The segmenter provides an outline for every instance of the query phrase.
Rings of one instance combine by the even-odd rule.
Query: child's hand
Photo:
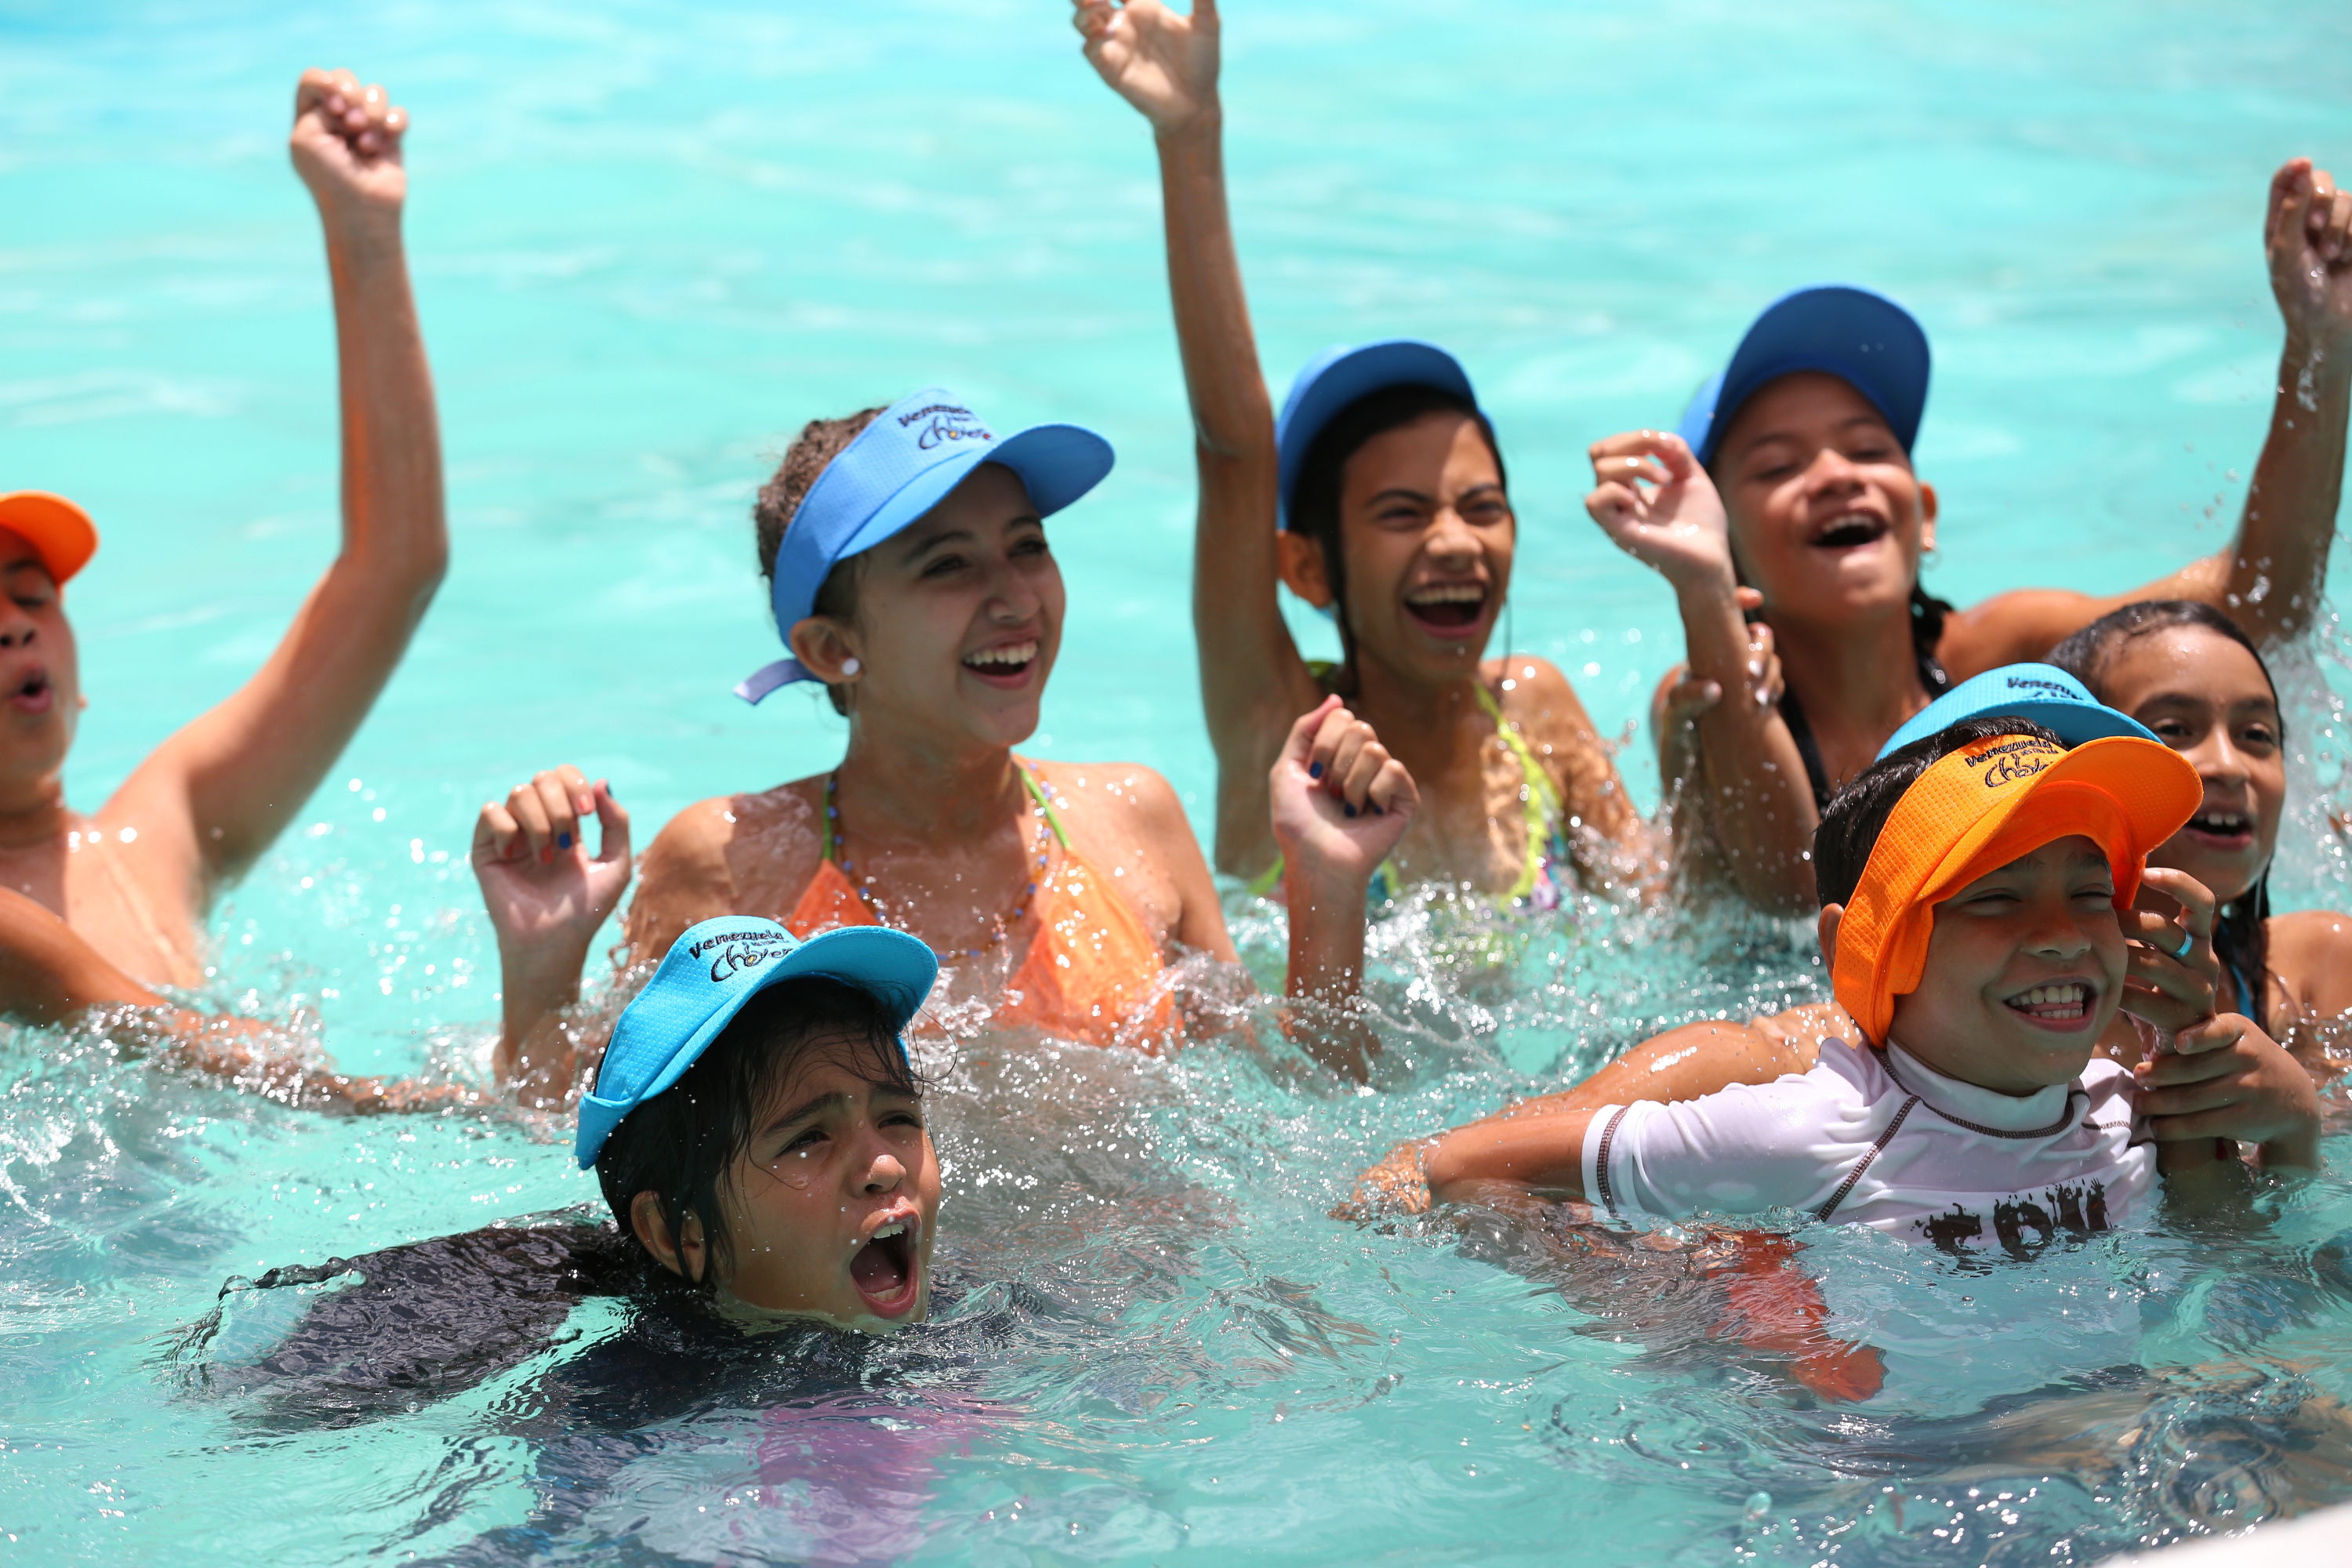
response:
[[[2158,1030],[2176,1034],[2211,1018],[2218,1009],[2223,977],[2211,938],[2217,901],[2205,887],[2185,872],[2174,868],[2148,867],[2134,908],[2124,914],[2124,930],[2129,939],[2124,1010]],[[2189,942],[2185,954],[2180,952],[2184,937]]]
[[[1073,22],[1085,37],[1084,53],[1105,80],[1162,132],[1179,132],[1216,110],[1219,66],[1219,21],[1214,0],[1192,0],[1190,16],[1181,16],[1158,0],[1076,0]]]
[[[295,167],[328,219],[397,215],[404,199],[405,176],[402,160],[402,139],[408,126],[407,111],[392,104],[381,86],[360,83],[351,71],[306,70],[299,83],[289,148]]]
[[[1747,700],[1759,710],[1775,707],[1786,692],[1785,676],[1770,626],[1759,620],[1748,625]],[[1722,688],[1717,681],[1692,677],[1685,666],[1681,678],[1665,692],[1654,717],[1654,725],[1663,733],[1694,721],[1722,701]],[[1761,593],[1745,586],[1735,589],[1735,604],[1743,614],[1761,607]]]
[[[1333,1217],[1360,1221],[1389,1215],[1419,1215],[1431,1208],[1432,1197],[1422,1166],[1422,1154],[1433,1140],[1418,1139],[1400,1144],[1379,1164],[1360,1174],[1350,1200],[1335,1209]]]
[[[2318,1100],[2308,1071],[2251,1020],[2237,1014],[2222,1014],[2177,1034],[2170,1052],[2142,1062],[2133,1071],[2142,1089],[2141,1108],[2160,1143],[2221,1138],[2263,1144],[2266,1163],[2316,1164]]]
[[[1291,875],[1324,886],[1345,884],[1361,891],[1402,837],[1418,807],[1418,791],[1409,773],[1382,747],[1371,727],[1352,714],[1335,695],[1297,721],[1270,776],[1273,831]]]
[[[2341,347],[2352,337],[2352,192],[2338,190],[2327,171],[2315,169],[2308,158],[2296,158],[2282,166],[2273,179],[2265,226],[2265,245],[2273,289],[2291,335],[2305,337],[2316,346]]]
[[[1660,572],[1678,589],[1717,588],[1730,593],[1737,588],[1725,510],[1711,479],[1678,435],[1644,429],[1609,437],[1590,447],[1597,486],[1586,498],[1587,510],[1618,546]]]
[[[503,805],[493,802],[481,808],[474,837],[471,858],[502,953],[513,958],[558,949],[576,972],[578,959],[619,901],[631,879],[629,819],[602,779],[591,784],[575,766],[566,765],[515,787]],[[600,852],[590,857],[581,825],[592,812],[600,824]]]

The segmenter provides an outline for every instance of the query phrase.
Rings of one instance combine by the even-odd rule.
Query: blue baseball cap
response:
[[[2016,717],[2051,729],[2068,748],[2099,738],[2129,737],[2158,741],[2152,731],[2120,711],[2097,701],[2076,678],[2047,663],[2021,663],[1998,668],[1963,681],[1940,696],[1898,729],[1878,752],[1876,760],[1963,721],[1986,716]]]
[[[1702,465],[1711,464],[1722,435],[1742,405],[1760,388],[1781,376],[1803,371],[1826,372],[1849,382],[1878,410],[1906,453],[1913,447],[1923,415],[1929,384],[1930,356],[1927,335],[1910,312],[1892,299],[1867,289],[1839,284],[1819,284],[1789,292],[1766,308],[1746,331],[1725,370],[1704,384],[1685,411],[1677,430]]]
[[[790,520],[773,562],[772,603],[779,637],[787,639],[793,625],[811,615],[819,589],[835,565],[888,539],[929,511],[976,468],[990,461],[1009,468],[1022,479],[1040,516],[1049,516],[1080,499],[1108,475],[1116,460],[1109,442],[1093,431],[1064,423],[1029,426],[999,439],[962,399],[948,389],[930,386],[902,399],[880,414],[827,464]],[[790,657],[763,668],[735,687],[736,694],[755,704],[784,685],[814,678]]]
[[[751,997],[770,985],[796,977],[823,976],[870,992],[890,1007],[894,1029],[903,1030],[928,995],[937,973],[937,957],[924,942],[908,933],[875,925],[827,931],[803,942],[770,919],[729,916],[699,922],[675,940],[650,981],[618,1018],[592,1089],[581,1099],[575,1151],[580,1168],[591,1168],[613,1131],[633,1110],[672,1087]]]
[[[1454,356],[1436,345],[1415,340],[1401,339],[1326,349],[1298,373],[1285,401],[1277,421],[1279,525],[1289,528],[1294,492],[1307,453],[1320,432],[1347,406],[1369,394],[1400,384],[1427,384],[1454,394],[1476,407],[1476,398],[1467,374]]]

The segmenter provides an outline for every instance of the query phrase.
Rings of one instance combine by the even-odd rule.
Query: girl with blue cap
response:
[[[1099,483],[1113,464],[1108,443],[1075,425],[1044,425],[998,436],[963,397],[936,386],[848,418],[813,422],[794,443],[753,510],[778,631],[791,653],[736,688],[754,703],[790,683],[818,681],[851,727],[845,756],[834,771],[764,791],[718,796],[679,813],[646,852],[623,967],[648,963],[691,923],[730,912],[773,918],[799,935],[879,923],[912,932],[940,953],[961,1027],[1031,1028],[1060,1039],[1160,1049],[1180,1033],[1172,963],[1185,950],[1236,962],[1213,883],[1174,792],[1151,770],[1128,763],[1051,763],[1022,757],[1058,650],[1066,597],[1044,521]],[[542,774],[481,813],[474,854],[506,972],[500,1070],[551,1097],[569,1089],[576,1052],[565,1022],[592,940],[630,879],[626,816],[605,787],[565,768]],[[1292,980],[1316,990],[1360,961],[1364,883],[1413,816],[1413,783],[1360,721],[1329,700],[1290,723],[1299,788],[1276,795],[1308,849],[1294,878],[1295,935],[1307,943]],[[601,853],[591,858],[579,829],[590,814],[604,819]],[[1307,773],[1308,747],[1338,764]],[[1356,846],[1380,851],[1356,867]]]
[[[1214,857],[1220,869],[1270,888],[1280,859],[1267,827],[1265,780],[1295,714],[1337,691],[1408,765],[1429,803],[1383,881],[1464,884],[1511,904],[1556,905],[1569,873],[1601,881],[1647,871],[1648,837],[1603,744],[1566,678],[1540,658],[1484,657],[1502,611],[1516,550],[1516,522],[1493,430],[1459,362],[1434,344],[1399,340],[1326,352],[1300,373],[1276,420],[1263,382],[1233,243],[1222,168],[1218,6],[1202,0],[1181,16],[1156,0],[1077,0],[1075,19],[1097,71],[1152,123],[1161,168],[1173,308],[1196,429],[1200,484],[1193,605],[1206,713],[1220,767]],[[1334,616],[1344,655],[1336,668],[1317,668],[1300,655],[1279,610],[1280,585]]]
[[[1800,289],[1773,303],[1748,328],[1725,370],[1699,391],[1677,432],[1639,431],[1610,437],[1591,448],[1597,481],[1587,506],[1613,541],[1667,576],[1681,604],[1692,678],[1706,696],[1739,691],[1754,700],[1715,701],[1697,716],[1695,738],[1661,721],[1662,766],[1691,837],[1753,904],[1789,914],[1812,908],[1810,836],[1833,788],[1865,767],[1888,736],[1950,684],[2001,664],[2041,658],[2067,634],[2134,598],[2192,599],[2230,609],[2261,644],[2275,647],[2306,629],[2320,602],[2352,408],[2352,196],[2300,158],[2281,168],[2271,185],[2266,236],[2271,280],[2287,331],[2273,422],[2231,547],[2145,587],[2112,597],[2057,589],[2011,592],[1959,611],[1921,590],[1919,564],[1937,542],[1937,496],[1911,464],[1929,385],[1926,333],[1904,308],[1872,291],[1833,284]],[[1753,650],[1746,616],[1759,616],[1773,640]]]

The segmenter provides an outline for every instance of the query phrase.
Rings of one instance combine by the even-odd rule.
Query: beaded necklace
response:
[[[1034,839],[1034,871],[1024,889],[1010,910],[993,917],[993,933],[980,946],[939,953],[942,960],[956,956],[975,960],[998,948],[1026,916],[1049,864],[1052,837],[1041,795]],[[880,925],[886,923],[854,871],[837,804],[837,772],[827,775],[824,803],[834,857],[859,901]],[[1034,795],[1038,788],[1024,768],[1023,777]]]

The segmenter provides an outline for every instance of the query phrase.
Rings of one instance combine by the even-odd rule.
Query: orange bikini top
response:
[[[1071,847],[1049,797],[1024,763],[1019,774],[1038,808],[1058,855],[1040,856],[1041,871],[1029,897],[1036,916],[1035,935],[993,1018],[999,1026],[1030,1026],[1055,1037],[1100,1046],[1128,1043],[1155,1052],[1177,1026],[1160,948],[1125,898]],[[797,938],[840,927],[883,923],[838,861],[830,779],[822,862],[784,922]]]

